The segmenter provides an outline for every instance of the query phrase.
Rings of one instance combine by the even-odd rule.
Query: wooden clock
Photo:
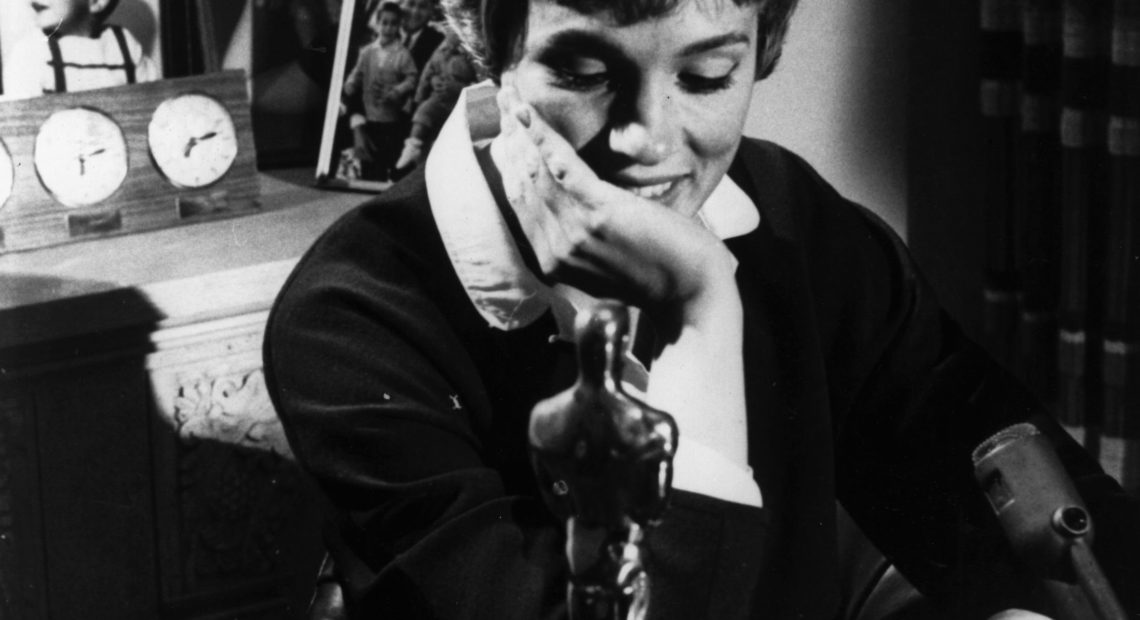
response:
[[[229,71],[111,88],[0,102],[0,253],[36,248],[86,239],[173,226],[248,213],[260,208],[260,193],[246,80],[242,71]]]

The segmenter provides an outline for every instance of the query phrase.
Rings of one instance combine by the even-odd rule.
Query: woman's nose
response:
[[[643,165],[653,165],[663,162],[675,151],[678,140],[677,120],[671,110],[672,106],[668,93],[647,89],[638,94],[628,103],[624,114],[620,115],[609,134],[609,145],[611,150],[628,157]]]

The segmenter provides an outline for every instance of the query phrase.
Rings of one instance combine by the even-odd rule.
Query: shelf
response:
[[[185,226],[0,255],[0,350],[23,347],[65,338],[140,325],[164,328],[267,309],[299,257],[322,231],[349,209],[368,198],[362,194],[332,192],[307,185],[308,180],[301,172],[262,174],[262,211],[255,214]]]

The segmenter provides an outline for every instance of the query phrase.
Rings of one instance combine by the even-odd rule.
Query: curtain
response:
[[[983,150],[986,266],[983,323],[984,338],[992,353],[1015,372],[1053,409],[1065,425],[1131,493],[1140,493],[1140,0],[982,0],[980,19],[980,103]]]

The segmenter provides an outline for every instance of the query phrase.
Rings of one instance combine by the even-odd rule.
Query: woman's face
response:
[[[531,0],[525,39],[520,57],[503,75],[514,82],[522,99],[533,105],[542,117],[572,144],[584,160],[603,179],[692,216],[699,209],[726,172],[738,146],[752,94],[757,42],[757,10],[754,5],[738,6],[731,0],[683,0],[674,12],[621,27],[606,13],[587,15],[546,0]]]

